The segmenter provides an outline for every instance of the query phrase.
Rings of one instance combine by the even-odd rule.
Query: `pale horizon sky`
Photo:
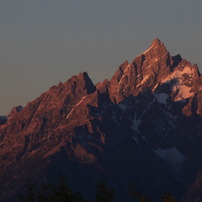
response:
[[[85,0],[32,0],[28,1],[24,0],[0,0],[0,91],[1,95],[0,104],[0,115],[7,115],[12,107],[19,105],[25,106],[27,102],[34,100],[42,93],[46,91],[53,85],[57,85],[60,81],[64,82],[74,75],[87,71],[94,83],[101,82],[106,78],[110,78],[122,62],[127,59],[129,62],[149,47],[154,38],[158,38],[164,43],[171,55],[179,54],[193,64],[197,64],[202,73],[202,0],[172,0],[168,1],[152,0],[148,1],[144,0],[105,0],[99,1]]]

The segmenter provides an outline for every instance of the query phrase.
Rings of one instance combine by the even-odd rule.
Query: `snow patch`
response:
[[[123,111],[127,110],[127,106],[121,103],[120,104],[119,102],[118,107]]]
[[[94,116],[98,116],[97,117],[101,115],[99,113],[95,113]]]
[[[145,75],[143,79],[136,87],[136,88],[142,85],[146,82],[149,77],[149,75]]]
[[[160,60],[160,57],[156,57],[158,58],[153,59],[150,64],[150,65],[147,66],[147,69],[151,67],[152,65]]]
[[[137,137],[134,136],[132,137],[135,142],[138,143],[140,142],[138,141]]]
[[[73,112],[74,112],[75,108],[81,104],[87,96],[84,96],[71,110],[68,114],[66,118],[67,120]]]
[[[136,113],[135,116],[132,122],[131,127],[133,131],[139,133],[139,128],[142,123],[143,122],[139,119],[137,119]]]
[[[146,51],[144,51],[141,55],[145,54],[151,50],[155,45],[154,43],[153,45],[149,47]]]
[[[124,70],[124,73],[126,73],[126,72],[131,66],[131,64],[128,64]]]
[[[123,83],[123,78],[125,78],[125,75],[128,70],[131,66],[129,63],[125,68],[121,78],[118,84],[118,86]]]
[[[194,94],[193,92],[189,92],[191,91],[191,87],[189,87],[185,85],[178,85],[172,90],[178,90],[178,94],[175,99],[174,101],[179,101],[183,99],[186,99],[193,96]]]
[[[194,73],[191,68],[187,66],[188,67],[186,67],[181,71],[177,70],[175,71],[167,77],[162,80],[162,83],[166,83],[166,82],[171,80],[174,79],[179,79],[181,82],[181,79],[184,77],[181,75],[186,74],[188,74],[191,78],[194,74]]]
[[[158,102],[162,104],[167,104],[167,98],[169,97],[168,94],[164,93],[159,93],[161,94],[154,94],[155,97]]]
[[[191,87],[184,85],[183,80],[184,79],[183,74],[189,74],[187,75],[191,78],[189,79],[193,79],[194,72],[190,67],[186,66],[182,71],[177,70],[175,71],[167,77],[163,79],[161,83],[169,83],[171,80],[176,79],[177,79],[178,82],[175,85],[172,90],[174,91],[172,92],[177,92],[177,96],[176,96],[174,101],[178,101],[192,97],[194,94],[193,92],[189,92],[191,91]]]
[[[166,163],[170,165],[170,166],[178,171],[180,171],[180,170],[185,159],[185,156],[175,147],[170,147],[172,148],[164,149],[158,148],[154,151],[156,155],[163,159]]]

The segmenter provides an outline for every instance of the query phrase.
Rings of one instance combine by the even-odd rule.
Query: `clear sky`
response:
[[[7,114],[13,106],[20,105],[24,105],[37,97],[51,86],[67,80],[73,75],[77,75],[80,72],[87,71],[92,79],[95,83],[111,77],[121,63],[126,59],[130,61],[149,47],[154,38],[159,38],[166,46],[172,55],[180,53],[182,57],[188,59],[192,64],[197,63],[202,73],[202,0],[102,0],[0,0],[0,92],[1,96],[0,101],[0,115]]]

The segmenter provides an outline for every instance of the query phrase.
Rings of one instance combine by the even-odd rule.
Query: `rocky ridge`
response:
[[[127,194],[123,190],[124,186],[126,191],[131,180],[140,182],[139,188],[155,199],[160,192],[171,190],[180,199],[186,201],[192,197],[192,184],[197,178],[197,173],[200,173],[202,162],[199,157],[202,153],[200,146],[202,130],[202,78],[199,72],[197,65],[193,65],[179,55],[171,56],[164,45],[159,39],[155,39],[147,50],[133,60],[130,64],[126,61],[121,65],[110,80],[94,85],[86,72],[72,77],[66,82],[52,87],[35,100],[27,104],[24,108],[20,106],[13,108],[9,114],[7,121],[0,124],[0,167],[2,171],[0,175],[2,190],[2,198],[6,201],[13,201],[16,194],[21,188],[26,177],[33,176],[41,182],[63,173],[72,187],[81,190],[89,199],[90,197],[86,192],[93,189],[95,183],[104,179],[118,191],[116,200],[123,201]],[[29,169],[33,166],[37,166],[36,170]]]

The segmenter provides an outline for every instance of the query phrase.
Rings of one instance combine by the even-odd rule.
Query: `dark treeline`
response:
[[[73,192],[67,185],[62,176],[59,185],[51,184],[45,184],[41,186],[41,187],[37,189],[35,185],[33,184],[31,180],[28,180],[25,185],[26,191],[24,194],[19,194],[18,197],[19,201],[24,202],[88,202],[88,201],[84,199],[81,193],[77,192]],[[115,194],[115,190],[111,188],[108,188],[106,182],[101,182],[96,185],[97,191],[95,195],[95,201],[98,202],[108,202],[113,201]],[[129,184],[129,189],[130,197],[134,199],[134,202],[154,202],[154,201],[147,197],[142,193],[138,191],[137,192],[137,188],[136,184],[131,184],[130,186]],[[160,198],[161,202],[179,202],[169,193],[164,193]]]

